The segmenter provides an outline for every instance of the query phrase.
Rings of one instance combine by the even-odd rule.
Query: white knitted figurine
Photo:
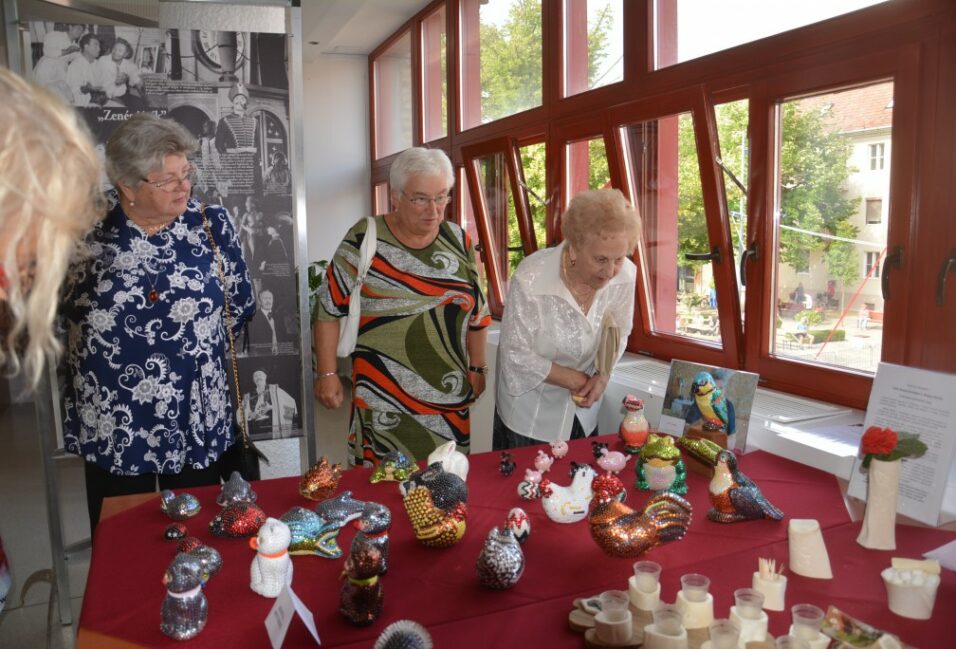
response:
[[[258,552],[251,564],[250,572],[251,576],[250,588],[263,597],[274,598],[278,596],[284,585],[291,585],[293,573],[293,566],[288,550],[291,539],[291,529],[280,520],[269,517],[260,528],[256,537],[250,538],[249,545]]]

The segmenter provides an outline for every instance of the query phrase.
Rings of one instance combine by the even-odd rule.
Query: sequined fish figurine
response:
[[[463,537],[466,527],[466,514],[467,487],[457,475],[445,472],[439,464],[428,467],[421,475],[402,483],[401,488],[404,498],[404,505],[416,536],[421,543],[429,547],[445,548],[455,544]]]
[[[596,476],[595,470],[589,464],[582,464],[572,463],[571,476],[573,481],[567,486],[558,485],[552,482],[542,488],[542,505],[545,512],[551,520],[560,523],[573,523],[583,520],[587,515],[589,505],[593,496],[592,483]]]
[[[389,509],[380,503],[372,502],[367,502],[361,516],[352,523],[358,530],[352,540],[351,553],[362,552],[362,546],[367,545],[373,546],[381,552],[380,566],[381,574],[385,574],[388,569],[389,539],[389,531],[391,524],[391,514]]]
[[[174,521],[178,521],[185,520],[199,513],[201,506],[197,498],[191,494],[185,493],[178,496],[171,490],[162,490],[160,496],[160,507],[161,511]]]
[[[232,503],[241,502],[255,502],[257,498],[257,494],[252,489],[249,483],[244,479],[238,471],[233,471],[230,476],[229,480],[222,484],[220,493],[216,499],[217,504],[221,506],[225,506]]]
[[[525,567],[525,558],[520,546],[509,526],[491,528],[476,563],[476,570],[479,582],[485,588],[500,590],[510,588],[516,584],[522,575]]]
[[[322,456],[319,461],[308,470],[299,482],[299,492],[303,497],[315,501],[322,501],[332,496],[338,486],[342,473],[342,467],[340,463],[330,464],[326,456]]]
[[[344,491],[336,496],[325,500],[315,506],[315,512],[330,526],[340,528],[361,516],[367,503],[352,498],[351,491]]]
[[[267,517],[264,511],[254,503],[245,502],[231,503],[223,508],[209,524],[209,531],[216,536],[238,538],[252,536],[256,534]]]
[[[381,554],[377,548],[365,545],[357,552],[351,552],[345,564],[343,575],[344,579],[340,589],[340,600],[339,611],[349,622],[357,626],[366,626],[373,623],[381,613],[383,605],[383,589],[379,579]]]
[[[395,450],[387,453],[373,470],[368,481],[375,483],[382,481],[403,481],[419,470],[418,465],[410,460],[402,451]]]
[[[680,450],[675,446],[674,439],[667,435],[660,435],[650,434],[646,443],[641,450],[635,471],[637,475],[636,487],[643,490],[660,491],[667,491],[680,495],[687,494],[686,467],[681,458]]]
[[[592,538],[605,553],[613,557],[636,557],[661,544],[683,538],[691,522],[692,516],[692,506],[687,500],[673,493],[664,492],[651,498],[641,511],[634,510],[613,498],[595,499],[588,515],[588,521]]]
[[[709,486],[710,498],[712,505],[707,517],[714,522],[729,523],[759,519],[781,520],[785,514],[766,499],[757,485],[738,469],[736,457],[732,451],[722,450],[717,456],[716,468]]]
[[[291,538],[289,546],[289,553],[293,555],[302,555],[317,556],[325,558],[340,558],[343,553],[337,542],[337,537],[342,526],[328,522],[316,513],[306,508],[295,506],[280,517],[281,521],[287,525],[290,530]]]
[[[163,583],[166,587],[167,593],[162,602],[160,628],[165,635],[176,640],[188,640],[199,634],[206,625],[208,614],[208,603],[202,588],[202,565],[198,558],[180,552],[168,566],[163,577]]]

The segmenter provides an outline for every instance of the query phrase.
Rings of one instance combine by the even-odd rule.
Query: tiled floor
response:
[[[48,614],[52,584],[41,579],[52,566],[43,469],[33,404],[11,405],[0,414],[0,531],[13,578],[13,587],[4,610],[0,615],[0,648],[39,648],[47,645]],[[82,463],[80,459],[72,456],[57,459],[54,464],[59,485],[61,516],[65,546],[81,543],[89,537],[89,531]],[[332,412],[317,407],[316,435],[318,454],[325,455],[333,462],[344,462],[345,454],[344,440],[348,423],[348,407],[344,406]],[[88,546],[67,556],[73,622],[78,620],[89,565],[90,551]],[[62,626],[58,608],[54,606],[49,633],[49,646],[55,649],[71,649],[74,645],[75,629],[73,625]],[[21,606],[22,587],[35,572],[33,581]]]

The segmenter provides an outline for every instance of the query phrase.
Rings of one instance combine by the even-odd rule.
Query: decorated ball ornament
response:
[[[476,571],[479,582],[485,588],[500,590],[510,588],[516,584],[522,575],[525,567],[525,559],[519,543],[515,538],[510,527],[492,528],[488,534],[482,550],[476,562]]]
[[[660,435],[650,434],[647,442],[642,449],[635,469],[637,477],[636,488],[658,492],[667,491],[680,495],[687,494],[686,469],[680,451],[675,445],[674,439],[667,435]]]

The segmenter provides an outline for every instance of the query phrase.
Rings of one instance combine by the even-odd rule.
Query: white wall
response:
[[[304,119],[305,177],[307,200],[309,261],[329,260],[349,226],[371,213],[368,123],[369,125],[367,58],[363,56],[327,56],[314,63],[306,63],[304,67]]]

